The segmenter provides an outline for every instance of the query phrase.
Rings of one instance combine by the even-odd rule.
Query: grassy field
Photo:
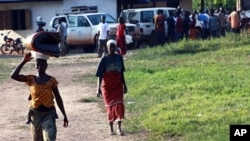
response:
[[[12,61],[16,59],[14,58],[0,58],[0,83],[4,83],[2,81],[8,77],[10,77],[10,74],[13,68],[13,66],[11,64],[14,62]]]
[[[183,41],[173,44],[167,44],[163,47],[148,48],[141,50],[135,55],[126,60],[126,78],[129,92],[126,97],[127,105],[127,112],[131,114],[125,122],[125,124],[130,132],[147,132],[149,141],[164,141],[168,140],[193,141],[229,141],[229,128],[231,124],[250,124],[250,110],[249,95],[250,91],[249,87],[250,81],[249,77],[250,63],[250,41],[246,35],[242,36],[229,35],[224,38],[201,41]]]

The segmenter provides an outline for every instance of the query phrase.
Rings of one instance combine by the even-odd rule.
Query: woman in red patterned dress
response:
[[[126,27],[124,21],[125,20],[121,17],[120,16],[118,20],[119,22],[118,26],[117,24],[116,36],[117,48],[118,46],[121,50],[120,53],[121,55],[125,55],[126,53],[126,49],[127,51],[126,46],[126,39],[125,41]]]
[[[122,120],[124,119],[125,109],[123,101],[123,94],[127,92],[127,88],[124,77],[124,73],[123,73],[125,70],[124,66],[123,57],[120,55],[115,53],[116,47],[116,41],[114,40],[110,40],[107,42],[108,54],[108,55],[103,57],[100,62],[97,69],[96,74],[98,78],[97,91],[97,97],[98,97],[102,96],[105,105],[110,127],[110,133],[111,135],[115,134],[113,128],[113,122],[117,121],[118,125],[117,134],[122,135],[123,135],[123,132],[121,128]]]

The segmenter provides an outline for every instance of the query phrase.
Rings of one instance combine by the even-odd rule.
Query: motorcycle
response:
[[[3,39],[5,43],[1,45],[0,49],[3,54],[11,54],[15,51],[19,54],[24,54],[24,48],[22,43],[21,38],[18,38],[14,39],[7,36],[9,35],[11,31],[10,31],[6,33],[8,34],[4,35],[2,32],[1,36],[3,36]]]

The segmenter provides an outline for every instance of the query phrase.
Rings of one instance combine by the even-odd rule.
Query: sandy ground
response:
[[[59,90],[63,99],[65,108],[69,121],[69,128],[62,128],[63,121],[63,117],[59,109],[57,109],[59,118],[57,121],[57,126],[58,130],[57,137],[57,141],[142,141],[143,137],[142,135],[126,133],[125,130],[125,136],[113,135],[114,136],[109,135],[109,128],[106,114],[98,102],[79,102],[80,99],[88,98],[92,97],[95,98],[96,86],[87,85],[83,82],[81,83],[72,81],[74,74],[81,75],[85,73],[94,75],[97,63],[98,65],[99,58],[95,58],[96,54],[69,54],[68,56],[57,58],[53,58],[49,59],[49,66],[47,73],[56,77],[59,82]],[[29,93],[29,88],[24,84],[8,78],[0,85],[1,94],[0,109],[0,141],[27,141],[31,139],[29,125],[25,125],[29,105],[29,101],[27,100]],[[27,64],[28,67],[33,69],[27,70],[23,70],[21,74],[33,74],[37,71],[31,67],[34,66],[34,61]],[[18,61],[11,64],[12,65],[16,65],[20,62]],[[63,61],[65,65],[58,65]]]

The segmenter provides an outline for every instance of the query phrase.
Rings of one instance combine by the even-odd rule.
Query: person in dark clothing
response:
[[[211,9],[210,12],[211,15],[210,15],[208,24],[209,26],[210,33],[211,37],[215,37],[213,38],[218,37],[219,37],[219,31],[220,27],[219,22],[220,24],[218,16],[217,17],[214,13],[214,9]]]
[[[45,31],[43,27],[46,25],[46,21],[45,23],[42,19],[43,18],[39,16],[38,18],[37,16],[37,21],[36,21],[38,28],[36,31],[37,32]]]
[[[183,24],[183,32],[186,39],[188,39],[189,35],[190,23],[191,21],[189,17],[190,16],[190,12],[186,12],[184,15]]]
[[[174,14],[173,11],[170,11],[169,16],[167,19],[168,27],[168,43],[173,42],[174,42],[175,34],[175,21],[173,15]]]
[[[175,41],[178,41],[183,39],[183,20],[180,15],[182,13],[177,12],[176,22],[175,33]]]

